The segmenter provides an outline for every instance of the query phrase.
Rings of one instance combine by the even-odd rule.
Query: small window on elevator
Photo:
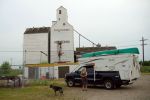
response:
[[[59,10],[59,14],[61,14],[61,10]]]

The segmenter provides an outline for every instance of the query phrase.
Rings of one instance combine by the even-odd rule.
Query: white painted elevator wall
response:
[[[27,52],[23,54],[25,64],[36,64],[44,62],[47,62],[47,59],[48,57],[40,52],[41,51],[47,54],[48,54],[48,33],[37,33],[35,34],[24,34],[24,51],[26,50]]]

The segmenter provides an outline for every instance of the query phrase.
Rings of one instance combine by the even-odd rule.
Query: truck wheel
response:
[[[105,80],[104,83],[105,88],[108,89],[112,89],[114,87],[113,82],[112,80]]]
[[[74,86],[74,82],[72,80],[68,80],[67,85],[67,86],[72,87]]]

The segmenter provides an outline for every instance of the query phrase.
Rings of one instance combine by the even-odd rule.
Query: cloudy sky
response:
[[[0,0],[0,64],[4,61],[9,61],[13,64],[22,64],[22,58],[23,38],[23,34],[26,28],[33,27],[51,26],[51,21],[56,20],[56,10],[58,7],[63,6],[67,9],[68,13],[68,17],[69,23],[73,25],[75,29],[88,38],[94,42],[99,43],[103,46],[115,46],[119,48],[138,47],[142,54],[141,48],[141,44],[140,39],[141,41],[142,35],[145,39],[149,39],[144,43],[148,44],[145,47],[145,59],[150,61],[150,0]],[[89,42],[82,39],[81,46],[93,46]],[[75,46],[78,47],[78,37],[75,32]],[[141,59],[141,53],[139,58]],[[10,52],[3,52],[8,51]]]

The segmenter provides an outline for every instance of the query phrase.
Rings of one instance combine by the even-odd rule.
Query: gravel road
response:
[[[81,91],[81,87],[76,87],[66,88],[65,93],[66,94],[73,97],[74,97],[78,100],[150,100],[150,75],[142,75],[134,84],[127,86],[121,86],[120,88],[112,90],[105,90],[105,88],[103,87],[90,87],[89,86],[88,91]],[[68,97],[66,95],[64,96]]]

